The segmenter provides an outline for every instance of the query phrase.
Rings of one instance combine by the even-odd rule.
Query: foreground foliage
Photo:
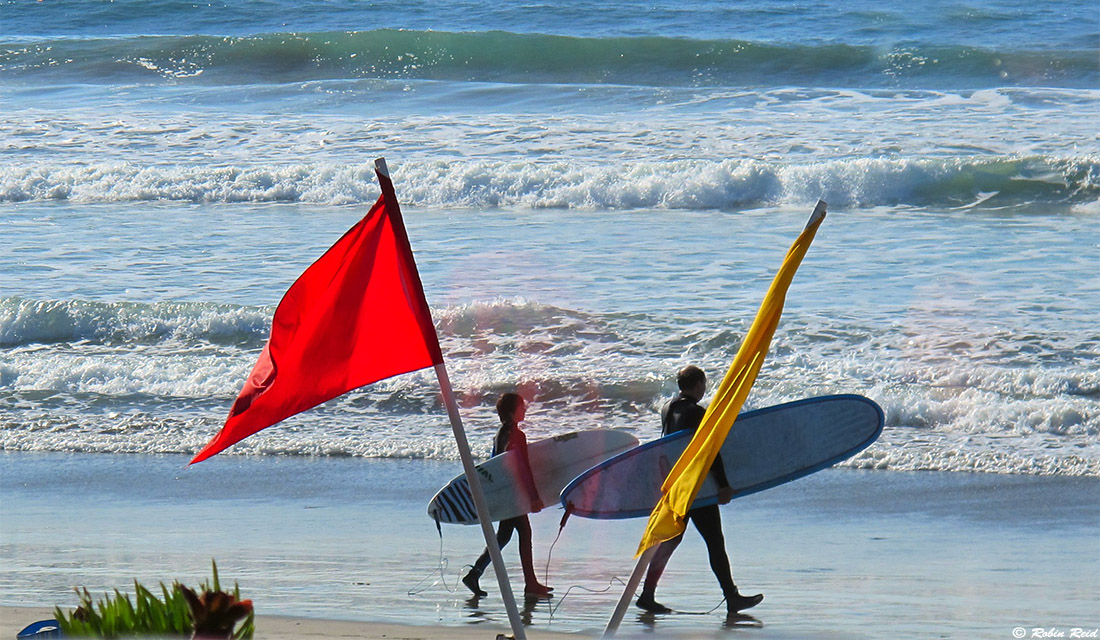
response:
[[[251,600],[240,600],[239,588],[235,583],[232,593],[222,592],[216,564],[212,562],[213,568],[212,582],[200,585],[198,593],[176,581],[170,589],[161,582],[160,589],[164,596],[163,600],[135,580],[134,585],[134,600],[116,589],[113,596],[106,595],[96,603],[86,589],[76,589],[81,604],[68,615],[59,608],[55,608],[55,615],[63,636],[117,638],[125,636],[187,636],[197,639],[219,639],[250,640],[254,632],[254,617]],[[234,628],[241,619],[244,619],[235,632]]]

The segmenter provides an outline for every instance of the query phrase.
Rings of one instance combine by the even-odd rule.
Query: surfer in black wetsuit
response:
[[[711,568],[723,590],[729,615],[757,605],[763,600],[763,595],[744,596],[740,594],[732,578],[729,560],[725,549],[720,512],[717,504],[690,510],[686,515],[701,535],[707,547]],[[700,368],[689,365],[680,371],[676,379],[681,393],[662,407],[662,435],[667,435],[686,429],[695,432],[705,415],[705,409],[698,404],[706,391],[706,376]],[[638,607],[654,613],[671,613],[670,609],[655,601],[655,590],[666,565],[683,538],[683,534],[660,544],[650,563],[641,594],[636,602]],[[720,453],[709,471],[719,485],[719,504],[726,504],[733,498],[733,491],[728,482]]]
[[[497,402],[496,408],[502,424],[494,441],[492,456],[509,451],[516,451],[520,458],[522,467],[521,480],[532,504],[532,512],[538,512],[545,506],[538,494],[528,456],[526,436],[518,425],[525,417],[526,404],[521,395],[514,393],[504,393]],[[553,589],[539,583],[533,567],[532,534],[528,515],[500,520],[497,531],[497,541],[501,550],[509,542],[514,531],[519,533],[520,556],[525,582],[525,595],[535,597],[548,597]],[[491,561],[487,548],[474,564],[472,569],[462,578],[462,582],[478,597],[489,595],[479,587],[479,579]]]

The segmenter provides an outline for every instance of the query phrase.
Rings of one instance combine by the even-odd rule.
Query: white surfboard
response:
[[[738,417],[720,451],[726,474],[736,498],[777,486],[836,464],[869,446],[880,435],[884,422],[883,412],[876,403],[859,395],[837,395],[811,398],[744,413]],[[586,471],[568,484],[561,494],[562,504],[575,515],[592,518],[609,519],[648,517],[661,495],[661,484],[691,440],[692,431],[681,431],[626,451]],[[709,474],[692,508],[717,504],[718,485]]]
[[[528,452],[532,473],[539,495],[546,505],[552,505],[565,485],[580,473],[616,454],[639,445],[636,437],[623,431],[603,429],[568,433],[529,443]],[[517,480],[519,456],[512,452],[505,452],[475,467],[479,475],[492,520],[497,521],[530,513],[532,509],[529,497]],[[465,475],[459,475],[437,492],[428,505],[428,515],[441,523],[476,524],[478,519]]]

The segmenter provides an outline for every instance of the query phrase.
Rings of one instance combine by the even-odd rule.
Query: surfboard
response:
[[[638,439],[625,431],[599,429],[568,433],[529,443],[528,452],[532,473],[539,495],[545,504],[552,505],[565,485],[583,471],[616,454],[638,445]],[[514,452],[506,452],[474,467],[479,475],[492,520],[497,521],[530,513],[532,508],[529,498],[518,482],[519,458]],[[442,523],[474,524],[479,521],[465,474],[456,477],[436,493],[428,505],[428,515]]]
[[[740,414],[720,451],[727,477],[738,498],[797,479],[833,465],[858,453],[877,439],[883,428],[884,416],[880,407],[868,398],[856,395],[833,395],[805,399]],[[561,504],[578,516],[603,519],[647,517],[660,499],[662,483],[690,441],[693,432],[682,431],[641,445],[611,458],[582,473],[565,487],[561,495]],[[709,474],[692,508],[718,504],[718,485]]]

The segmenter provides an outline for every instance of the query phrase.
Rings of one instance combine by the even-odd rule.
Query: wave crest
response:
[[[379,78],[562,84],[612,84],[646,86],[922,86],[1097,86],[1100,76],[1093,51],[995,50],[964,46],[898,46],[886,49],[871,46],[828,43],[811,45],[660,37],[581,37],[489,31],[461,33],[386,29],[355,32],[275,33],[250,36],[136,36],[106,39],[60,39],[0,44],[0,77],[53,76],[85,82],[125,82],[157,79],[235,84],[300,82],[325,79]]]
[[[834,208],[888,206],[1000,207],[1040,202],[1087,208],[1100,199],[1100,157],[998,157],[931,159],[848,159],[800,164],[786,164],[754,160],[644,162],[626,166],[579,166],[573,163],[519,163],[497,159],[458,163],[428,160],[402,163],[394,172],[403,204],[431,208],[461,208],[734,210],[764,206],[803,205],[824,197]],[[304,202],[334,205],[371,204],[378,196],[372,169],[364,165],[305,164],[286,166],[225,167],[159,166],[113,163],[87,166],[11,166],[0,169],[0,202],[67,200],[84,203],[166,201],[214,203],[263,202]]]
[[[169,303],[97,302],[73,300],[33,300],[16,297],[0,298],[0,347],[8,348],[36,344],[47,344],[67,342],[89,342],[108,345],[123,344],[148,344],[172,340],[193,342],[202,341],[216,344],[257,345],[266,339],[270,321],[270,313],[262,309],[205,303]]]

